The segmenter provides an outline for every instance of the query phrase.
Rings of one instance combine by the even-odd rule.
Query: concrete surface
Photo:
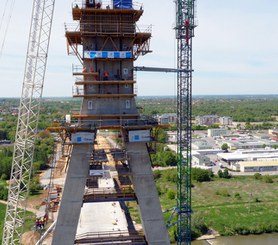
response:
[[[84,203],[81,212],[76,235],[77,236],[88,233],[97,233],[96,236],[101,236],[101,233],[108,233],[113,234],[113,232],[128,232],[127,226],[128,226],[124,213],[120,206],[119,202],[106,202],[104,203]]]
[[[92,152],[92,146],[86,145],[74,145],[72,151],[71,157],[66,178],[61,202],[57,220],[56,227],[54,231],[52,245],[73,245],[74,243],[77,227],[81,209],[86,181],[89,171],[89,156],[88,152]]]
[[[170,245],[170,243],[163,216],[160,203],[159,198],[153,176],[149,154],[145,143],[126,143],[126,146],[129,159],[129,164],[131,169],[132,175],[132,180],[134,188],[138,201],[142,224],[145,233],[146,239],[149,245]]]

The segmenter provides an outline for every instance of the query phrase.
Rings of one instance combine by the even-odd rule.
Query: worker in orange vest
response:
[[[104,80],[108,80],[108,77],[109,75],[107,71],[104,71]]]

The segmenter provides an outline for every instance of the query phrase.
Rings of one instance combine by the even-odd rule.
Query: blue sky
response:
[[[211,0],[197,0],[197,18],[198,24],[193,42],[193,94],[278,94],[278,30],[276,26],[278,22],[278,0],[235,0],[231,1]],[[0,80],[2,87],[0,91],[0,97],[19,97],[21,92],[31,13],[32,0],[26,1],[15,0],[15,5],[3,53],[0,59]],[[153,24],[151,45],[152,53],[139,58],[135,65],[163,67],[174,67],[176,63],[176,45],[173,28],[175,24],[175,5],[172,0],[141,0],[145,11],[138,25],[143,26]],[[71,74],[71,65],[79,63],[75,57],[67,55],[66,46],[66,41],[64,37],[64,23],[71,23],[71,1],[60,1],[56,0],[54,22],[49,53],[48,65],[43,96],[71,96],[72,87],[74,83],[74,78]],[[138,95],[176,95],[176,79],[174,74],[139,72],[137,76]],[[3,33],[3,26],[0,32],[0,40],[2,43]],[[3,10],[0,10],[0,18],[3,14]]]

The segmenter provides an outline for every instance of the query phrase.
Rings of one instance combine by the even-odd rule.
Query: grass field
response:
[[[194,227],[194,217],[201,217],[202,221],[206,227],[217,231],[222,235],[247,234],[257,234],[274,231],[278,231],[278,176],[272,176],[273,183],[267,183],[260,179],[256,179],[252,176],[247,177],[236,177],[229,179],[222,179],[214,177],[213,181],[200,183],[194,181],[192,191],[192,207],[193,211],[192,222]],[[162,209],[165,210],[176,206],[176,201],[171,192],[175,193],[176,185],[173,170],[160,171],[155,174],[156,182],[161,201]],[[132,208],[131,213],[135,220],[139,220],[137,211],[134,204],[129,204]],[[165,214],[166,221],[170,213]]]
[[[5,214],[6,210],[6,205],[0,203],[0,240],[2,243],[2,234],[4,233],[2,233],[4,225]]]
[[[193,182],[194,186],[192,189],[192,201],[193,217],[197,214],[204,218],[204,222],[208,228],[211,228],[217,231],[222,235],[245,234],[253,233],[254,234],[273,231],[278,231],[278,176],[272,177],[274,183],[267,183],[260,179],[256,179],[252,176],[247,177],[235,177],[230,179],[214,178],[213,181],[200,183]],[[169,200],[168,195],[169,190],[175,189],[175,185],[174,181],[169,181],[169,171],[161,171],[161,177],[157,179],[157,185],[163,192],[160,196],[163,209],[169,208],[175,204],[175,200]]]
[[[247,234],[257,234],[274,231],[278,231],[278,176],[272,176],[273,183],[267,183],[260,179],[256,179],[252,176],[248,177],[234,177],[230,179],[223,179],[215,178],[209,182],[193,182],[194,186],[192,189],[192,203],[193,215],[192,219],[194,222],[194,217],[201,217],[205,226],[209,228],[217,231],[222,235]],[[173,170],[166,170],[155,173],[156,182],[163,210],[176,206],[175,192],[176,186],[175,179],[175,174]],[[140,223],[136,202],[127,202],[131,215],[137,223]],[[0,204],[0,238],[2,238],[2,232],[5,213],[5,205]],[[32,214],[29,214],[29,220],[26,226],[27,231],[33,224]],[[174,238],[174,229],[170,230],[172,241]],[[170,216],[170,213],[165,214],[165,219]]]

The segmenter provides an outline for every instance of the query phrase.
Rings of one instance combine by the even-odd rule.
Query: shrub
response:
[[[7,174],[3,173],[1,176],[2,181],[3,180],[7,180],[8,178]]]
[[[253,177],[255,178],[253,179],[260,180],[262,177],[263,176],[259,173],[255,173]]]
[[[271,176],[267,175],[266,175],[262,177],[263,181],[267,183],[273,183],[273,178]]]
[[[231,174],[230,175],[228,169],[224,169],[224,171],[221,170],[221,168],[218,172],[218,177],[220,178],[224,178],[228,179],[232,177]]]
[[[174,183],[178,182],[177,181],[177,172],[174,168],[173,170],[165,172],[166,174],[165,176],[167,181]]]
[[[239,193],[235,193],[234,197],[239,200],[241,199],[241,195]]]
[[[217,173],[219,178],[223,178],[223,173],[221,169],[219,169]]]
[[[159,196],[162,194],[161,187],[160,185],[156,184],[156,188]]]
[[[216,195],[218,195],[226,197],[230,197],[230,195],[227,189],[223,188],[224,189],[220,189],[216,191]]]
[[[257,197],[255,197],[254,200],[254,202],[261,202],[261,200]]]
[[[211,181],[213,175],[211,171],[206,170],[198,168],[192,168],[192,179],[197,181],[200,182]]]
[[[35,180],[33,179],[30,184],[29,189],[29,191],[31,195],[35,195],[39,193],[38,192],[42,189],[40,182],[37,180]]]
[[[155,170],[154,172],[153,170],[153,175],[155,180],[158,180],[161,176],[161,171],[159,170]]]
[[[8,197],[8,189],[4,186],[0,186],[0,198],[1,200],[5,200],[6,201]]]
[[[167,198],[171,200],[175,199],[176,194],[175,191],[171,190],[168,190],[167,193]]]
[[[231,173],[230,175],[228,169],[225,169],[223,172],[223,178],[229,179],[230,177],[231,179]]]

